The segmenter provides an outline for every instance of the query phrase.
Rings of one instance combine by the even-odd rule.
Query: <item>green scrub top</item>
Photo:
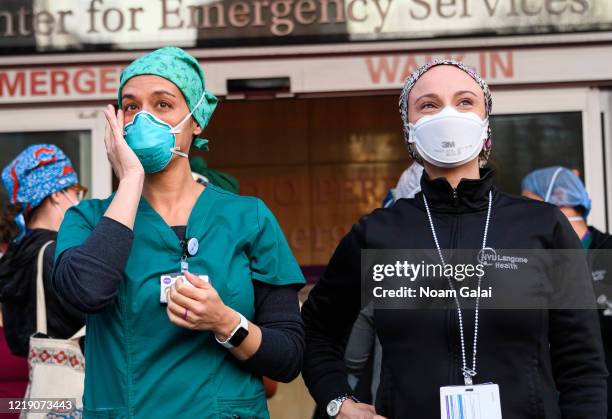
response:
[[[160,303],[160,275],[180,271],[182,248],[175,233],[145,199],[141,198],[134,226],[134,239],[116,301],[101,311],[87,317],[85,390],[83,398],[85,418],[269,418],[268,410],[261,377],[252,374],[241,367],[241,362],[216,342],[212,332],[187,330],[171,323],[166,313],[166,306]],[[254,316],[254,298],[253,279],[277,286],[304,283],[303,275],[274,216],[260,199],[236,195],[209,184],[201,194],[191,212],[186,229],[186,237],[199,239],[199,249],[196,255],[188,258],[190,272],[207,275],[225,304],[241,313],[251,321]],[[110,204],[113,195],[105,200],[87,200],[69,210],[60,229],[57,243],[56,258],[69,248],[81,245],[88,237]]]

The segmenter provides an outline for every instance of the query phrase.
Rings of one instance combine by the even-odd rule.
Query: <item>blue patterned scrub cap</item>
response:
[[[59,192],[69,187],[79,185],[78,177],[69,158],[56,146],[52,144],[39,144],[30,146],[24,150],[2,170],[2,180],[8,192],[10,204],[19,204],[23,206],[23,210],[15,219],[20,231],[17,241],[25,234],[26,229],[24,216],[40,205],[45,198],[54,193]]]
[[[24,150],[10,163],[2,170],[2,180],[8,192],[10,204],[22,204],[27,212],[37,207],[49,195],[79,184],[78,178],[70,160],[58,147],[52,144],[40,144],[30,146]]]

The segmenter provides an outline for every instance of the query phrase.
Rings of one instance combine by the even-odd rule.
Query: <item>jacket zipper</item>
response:
[[[450,303],[449,314],[449,334],[451,353],[451,358],[450,379],[449,384],[455,384],[456,377],[459,372],[458,364],[460,362],[460,349],[458,353],[456,343],[459,332],[457,308],[453,299]],[[458,248],[458,237],[460,225],[459,202],[459,197],[457,189],[453,187],[453,205],[456,209],[454,222],[450,234],[450,239],[453,241],[449,243],[449,247],[452,249]]]

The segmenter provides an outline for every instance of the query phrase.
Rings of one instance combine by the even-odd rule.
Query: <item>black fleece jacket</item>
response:
[[[493,171],[485,169],[478,180],[462,180],[455,191],[445,179],[430,180],[425,173],[421,181],[422,191],[413,199],[401,199],[391,208],[379,209],[360,220],[338,246],[325,272],[311,293],[302,310],[306,333],[306,351],[303,375],[311,393],[319,405],[325,405],[332,399],[349,391],[343,359],[345,339],[360,309],[360,249],[414,249],[435,248],[423,201],[423,193],[427,197],[441,247],[445,249],[478,249],[481,245],[489,191],[493,191],[492,213],[487,245],[495,249],[580,249],[580,244],[568,221],[558,209],[552,205],[504,193],[495,188]],[[593,309],[492,309],[480,311],[478,350],[478,373],[474,384],[492,382],[499,384],[503,419],[602,419],[606,417],[606,371],[597,311]],[[375,310],[375,326],[383,348],[383,360],[380,389],[376,404],[377,413],[393,419],[428,419],[440,416],[439,388],[443,386],[463,384],[457,310],[452,304],[447,309],[429,310]],[[474,312],[464,309],[464,324],[469,360],[474,329]],[[595,298],[584,258],[585,279],[571,291]],[[553,283],[555,279],[542,275],[541,282]]]

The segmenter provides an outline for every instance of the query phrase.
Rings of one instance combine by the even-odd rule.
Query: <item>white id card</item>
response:
[[[185,284],[194,287],[185,277],[182,273],[173,273],[161,275],[160,280],[160,303],[167,304],[167,293],[170,287],[175,283],[178,278],[182,278]],[[207,275],[198,275],[200,279],[206,282],[209,282],[209,279]]]
[[[498,384],[481,384],[470,386],[448,386],[440,388],[440,397],[441,419],[502,419],[499,390]]]

